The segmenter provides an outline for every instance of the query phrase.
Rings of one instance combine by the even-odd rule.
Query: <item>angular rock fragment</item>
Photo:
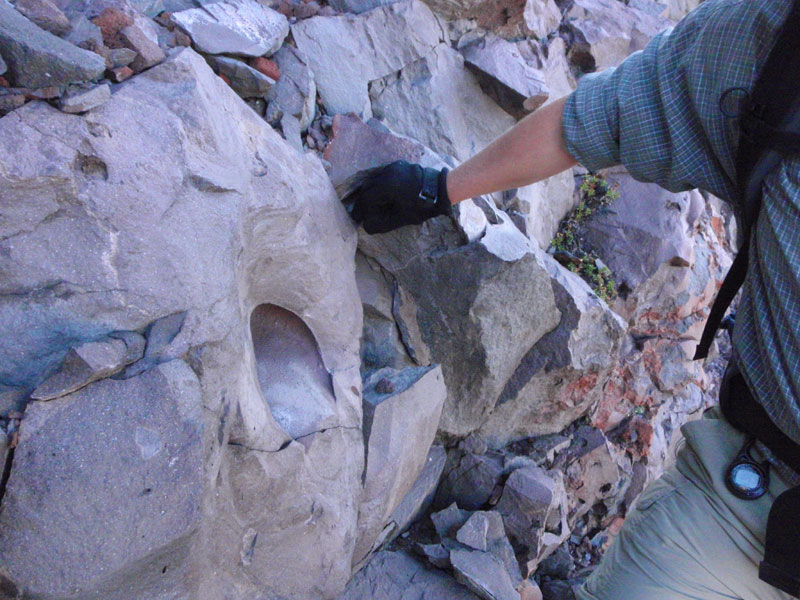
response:
[[[272,54],[278,50],[289,31],[289,25],[286,17],[254,0],[225,0],[221,2],[207,4],[200,8],[195,8],[173,13],[170,18],[179,27],[189,35],[196,46],[202,51],[209,54],[228,54],[257,57]]]
[[[466,550],[453,550],[450,554],[450,558],[455,574],[456,580],[464,584],[473,592],[486,600],[520,600],[520,596],[503,564],[495,557],[489,553]]]
[[[96,25],[90,21],[83,15],[79,15],[71,20],[71,29],[64,39],[77,46],[84,49],[93,51],[103,46],[103,38],[101,29]]]
[[[272,56],[278,73],[277,83],[269,92],[265,98],[269,103],[266,119],[271,123],[279,121],[283,114],[288,114],[298,119],[302,131],[306,131],[313,119],[316,112],[316,87],[313,74],[308,65],[308,61],[298,49],[288,45],[283,47]]]
[[[26,100],[25,96],[22,94],[9,94],[5,95],[0,95],[0,115],[4,115],[7,113],[19,108],[25,104]]]
[[[416,551],[427,559],[433,565],[441,569],[450,569],[452,566],[449,559],[449,551],[443,544],[418,544],[416,547]]]
[[[108,83],[88,89],[82,89],[72,90],[66,93],[59,101],[59,107],[62,111],[73,114],[77,114],[82,113],[97,107],[109,100],[111,96],[110,87]]]
[[[118,37],[121,30],[126,27],[134,25],[134,19],[128,14],[119,8],[115,7],[107,7],[97,16],[90,21],[101,30],[103,42],[107,47],[114,48],[119,47],[121,42]]]
[[[675,24],[671,20],[659,17],[626,5],[621,6],[614,0],[576,0],[565,16],[565,23],[576,36],[569,54],[570,60],[584,72],[599,71],[618,64],[632,52],[642,49],[652,37],[660,31]]]
[[[0,58],[0,76],[6,73],[8,67],[7,66],[2,57],[1,55]]]
[[[358,572],[337,600],[424,600],[428,599],[467,600],[478,600],[477,596],[458,583],[449,575],[437,569],[428,567],[406,553],[385,551],[376,554],[364,569]]]
[[[298,22],[291,27],[298,48],[308,59],[321,98],[329,115],[352,112],[367,119],[371,116],[367,88],[369,82],[396,72],[408,64],[428,54],[443,38],[443,30],[434,14],[421,0],[414,0],[389,5],[357,16],[316,17]]]
[[[29,404],[0,516],[0,558],[6,576],[31,595],[65,598],[85,598],[122,585],[130,595],[146,595],[155,585],[187,593],[181,561],[200,522],[203,490],[203,423],[201,390],[196,376],[183,361],[172,361],[131,380],[101,380],[54,402]],[[138,573],[134,579],[124,577],[133,568]],[[47,535],[33,534],[45,530]]]
[[[38,26],[54,35],[61,37],[68,33],[71,29],[71,25],[69,20],[66,16],[54,3],[49,0],[16,0],[14,5],[17,10]]]
[[[35,400],[50,400],[76,391],[92,382],[112,375],[141,357],[141,347],[140,354],[132,353],[127,344],[121,339],[110,338],[100,341],[86,343],[71,349],[68,353],[60,370],[37,387],[30,396]],[[73,107],[78,106],[79,97]],[[107,95],[109,86],[105,86]]]
[[[8,67],[8,77],[12,85],[34,89],[51,86],[60,86],[99,78],[105,69],[105,61],[98,55],[76,47],[72,44],[57,37],[35,25],[6,2],[0,2],[0,52]]]
[[[491,452],[480,455],[468,453],[460,456],[456,453],[453,462],[449,467],[437,492],[435,506],[446,506],[453,502],[457,502],[459,506],[467,510],[481,510],[489,500],[495,489],[499,485],[504,474],[504,468],[502,456],[497,453]]]
[[[489,523],[485,513],[481,512],[477,512],[472,514],[465,524],[456,532],[456,540],[462,544],[476,550],[487,552],[488,545],[487,536],[488,535]]]
[[[354,554],[354,565],[363,560],[371,550],[380,531],[389,523],[392,514],[415,483],[426,462],[430,447],[435,435],[446,392],[439,366],[433,367],[406,368],[399,372],[388,368],[374,372],[364,384],[364,426],[366,465],[364,476],[364,489],[359,507],[359,531]]]
[[[561,13],[554,0],[526,0],[523,15],[525,25],[529,31],[539,38],[544,38],[558,27],[561,21]]]
[[[166,55],[161,48],[146,35],[144,31],[137,26],[131,25],[120,30],[120,37],[122,42],[126,47],[136,51],[137,55],[135,59],[130,63],[130,67],[136,74],[154,66],[164,61]]]
[[[545,82],[543,73],[526,62],[521,55],[516,45],[501,38],[490,37],[465,47],[461,50],[467,66],[477,77],[482,89],[491,97],[507,112],[518,119],[533,111],[546,102],[549,96],[549,90]]]
[[[455,502],[445,509],[431,514],[431,519],[438,534],[442,540],[449,538],[455,539],[456,532],[464,525],[471,515],[471,511],[460,510]]]
[[[110,71],[108,76],[111,81],[115,83],[120,83],[128,79],[134,75],[133,71],[130,67],[126,66],[121,68],[113,69]]]
[[[109,54],[109,59],[112,64],[112,69],[125,67],[131,64],[137,58],[137,52],[129,48],[118,48],[110,50]]]
[[[359,14],[373,9],[379,7],[395,3],[398,0],[331,0],[330,5],[339,12]]]
[[[249,98],[263,96],[275,85],[275,81],[240,60],[221,56],[207,56],[206,59],[216,72],[224,74],[230,82],[230,86],[243,98]]]

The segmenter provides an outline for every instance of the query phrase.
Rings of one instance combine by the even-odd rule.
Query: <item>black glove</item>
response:
[[[397,161],[390,164],[367,171],[359,173],[360,180],[353,191],[349,192],[342,200],[352,218],[359,224],[363,224],[365,231],[370,234],[384,233],[406,225],[419,224],[428,219],[441,215],[451,215],[452,211],[445,184],[447,169],[440,171],[404,161]]]

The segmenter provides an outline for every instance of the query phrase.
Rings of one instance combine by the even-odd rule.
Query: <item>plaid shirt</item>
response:
[[[585,76],[566,104],[563,116],[568,151],[591,171],[622,163],[636,179],[654,182],[673,192],[699,187],[729,202],[736,198],[735,158],[739,135],[737,120],[722,113],[719,100],[728,88],[751,89],[790,10],[792,0],[707,0],[670,30],[658,34],[643,51],[633,54],[615,69]],[[763,182],[763,201],[751,244],[748,272],[736,318],[734,346],[742,371],[754,393],[773,420],[793,440],[800,444],[800,229],[800,155],[784,160]]]

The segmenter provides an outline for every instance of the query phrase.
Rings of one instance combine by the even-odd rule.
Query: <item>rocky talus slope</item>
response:
[[[0,598],[67,600],[567,599],[615,534],[644,486],[664,470],[678,426],[699,415],[714,399],[715,363],[689,361],[713,295],[730,261],[733,220],[719,201],[696,192],[673,194],[634,180],[620,168],[588,180],[579,168],[533,186],[461,203],[454,216],[372,237],[354,228],[337,195],[356,171],[401,158],[437,167],[457,165],[532,110],[571,91],[580,75],[615,64],[691,8],[691,2],[640,0],[459,0],[453,1],[307,0],[0,0]],[[567,212],[587,199],[587,180],[620,197],[577,223],[580,238],[616,282],[597,294],[550,242]]]

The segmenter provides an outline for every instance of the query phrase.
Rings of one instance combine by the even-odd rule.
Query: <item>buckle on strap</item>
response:
[[[418,198],[427,204],[433,206],[437,203],[438,195],[438,187],[439,171],[431,168],[423,168],[423,182]]]

